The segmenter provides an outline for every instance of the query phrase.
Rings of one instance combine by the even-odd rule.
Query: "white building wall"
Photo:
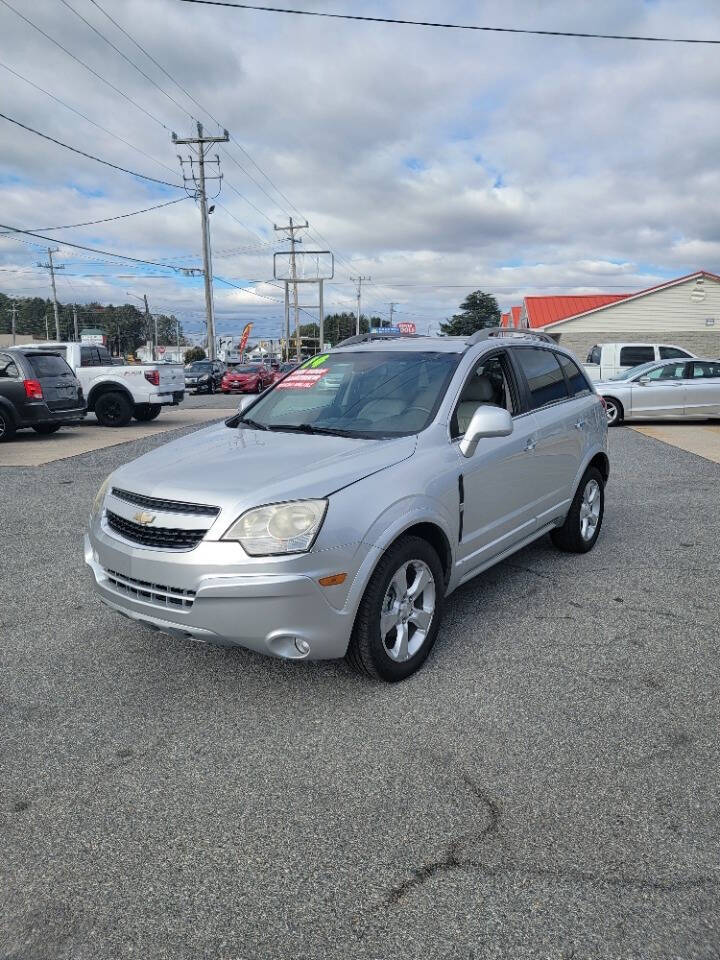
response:
[[[720,282],[706,277],[701,283],[694,279],[637,298],[616,303],[581,317],[558,322],[545,328],[548,333],[567,335],[602,332],[603,341],[608,342],[624,339],[621,335],[628,331],[642,335],[653,341],[658,341],[658,334],[685,332],[720,332]]]

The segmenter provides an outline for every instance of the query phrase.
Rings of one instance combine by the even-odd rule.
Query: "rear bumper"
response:
[[[30,427],[42,424],[63,424],[68,425],[82,422],[86,415],[87,409],[86,405],[65,410],[51,410],[45,402],[26,403],[21,409],[19,427]]]
[[[165,632],[179,639],[190,639],[220,646],[240,646],[268,655],[290,659],[326,659],[344,656],[354,621],[355,603],[332,592],[343,588],[321,588],[317,578],[342,568],[355,572],[366,554],[358,546],[325,551],[316,568],[311,571],[251,572],[252,565],[218,564],[216,543],[204,543],[191,552],[170,557],[164,552],[131,547],[107,536],[102,528],[94,527],[84,540],[85,561],[92,573],[93,585],[101,600],[115,611],[150,628]],[[308,648],[298,647],[297,641],[304,641]]]
[[[177,405],[182,402],[184,398],[185,390],[178,390],[176,391],[161,393],[150,397],[148,402],[157,405]]]

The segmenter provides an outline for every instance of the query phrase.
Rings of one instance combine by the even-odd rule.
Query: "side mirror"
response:
[[[483,405],[478,408],[473,415],[469,425],[460,443],[460,450],[463,455],[469,458],[474,454],[479,441],[486,438],[508,436],[513,432],[513,423],[511,415],[505,408],[489,405]]]
[[[237,413],[240,414],[246,409],[255,401],[256,397],[251,395],[244,395],[240,397],[238,406]]]
[[[651,382],[650,378],[646,377],[640,377],[636,382],[640,385],[645,386],[649,385]]]

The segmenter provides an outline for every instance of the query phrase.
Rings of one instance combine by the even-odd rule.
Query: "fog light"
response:
[[[302,656],[306,656],[310,650],[310,646],[308,642],[300,638],[295,637],[295,646],[298,651]]]

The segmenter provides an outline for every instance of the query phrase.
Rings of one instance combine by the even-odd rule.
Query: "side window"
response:
[[[699,362],[695,361],[693,365],[693,378],[720,378],[720,362]]]
[[[514,354],[524,373],[529,387],[531,410],[568,398],[568,391],[564,375],[555,353],[549,350],[533,347],[529,348],[517,348]]]
[[[630,367],[651,362],[655,359],[654,350],[653,346],[627,346],[621,348],[620,355],[620,366],[626,366]]]
[[[557,357],[567,379],[571,396],[586,395],[592,392],[586,377],[574,360],[562,354],[558,354]]]
[[[646,378],[655,381],[684,379],[685,375],[686,363],[680,363],[676,364],[670,363],[652,369],[642,375],[642,379]]]
[[[598,345],[594,345],[591,349],[587,357],[586,362],[587,363],[595,365],[600,365],[601,361],[601,347]]]
[[[687,358],[691,356],[690,354],[680,348],[672,347],[660,346],[659,351],[660,359],[666,359]]]
[[[469,425],[471,418],[479,406],[486,404],[501,406],[513,414],[518,412],[518,405],[515,398],[507,358],[502,354],[496,354],[479,362],[464,385],[451,420],[451,436],[455,438],[463,436]]]
[[[0,354],[0,379],[14,379],[18,378],[19,374],[17,366],[10,356]]]

